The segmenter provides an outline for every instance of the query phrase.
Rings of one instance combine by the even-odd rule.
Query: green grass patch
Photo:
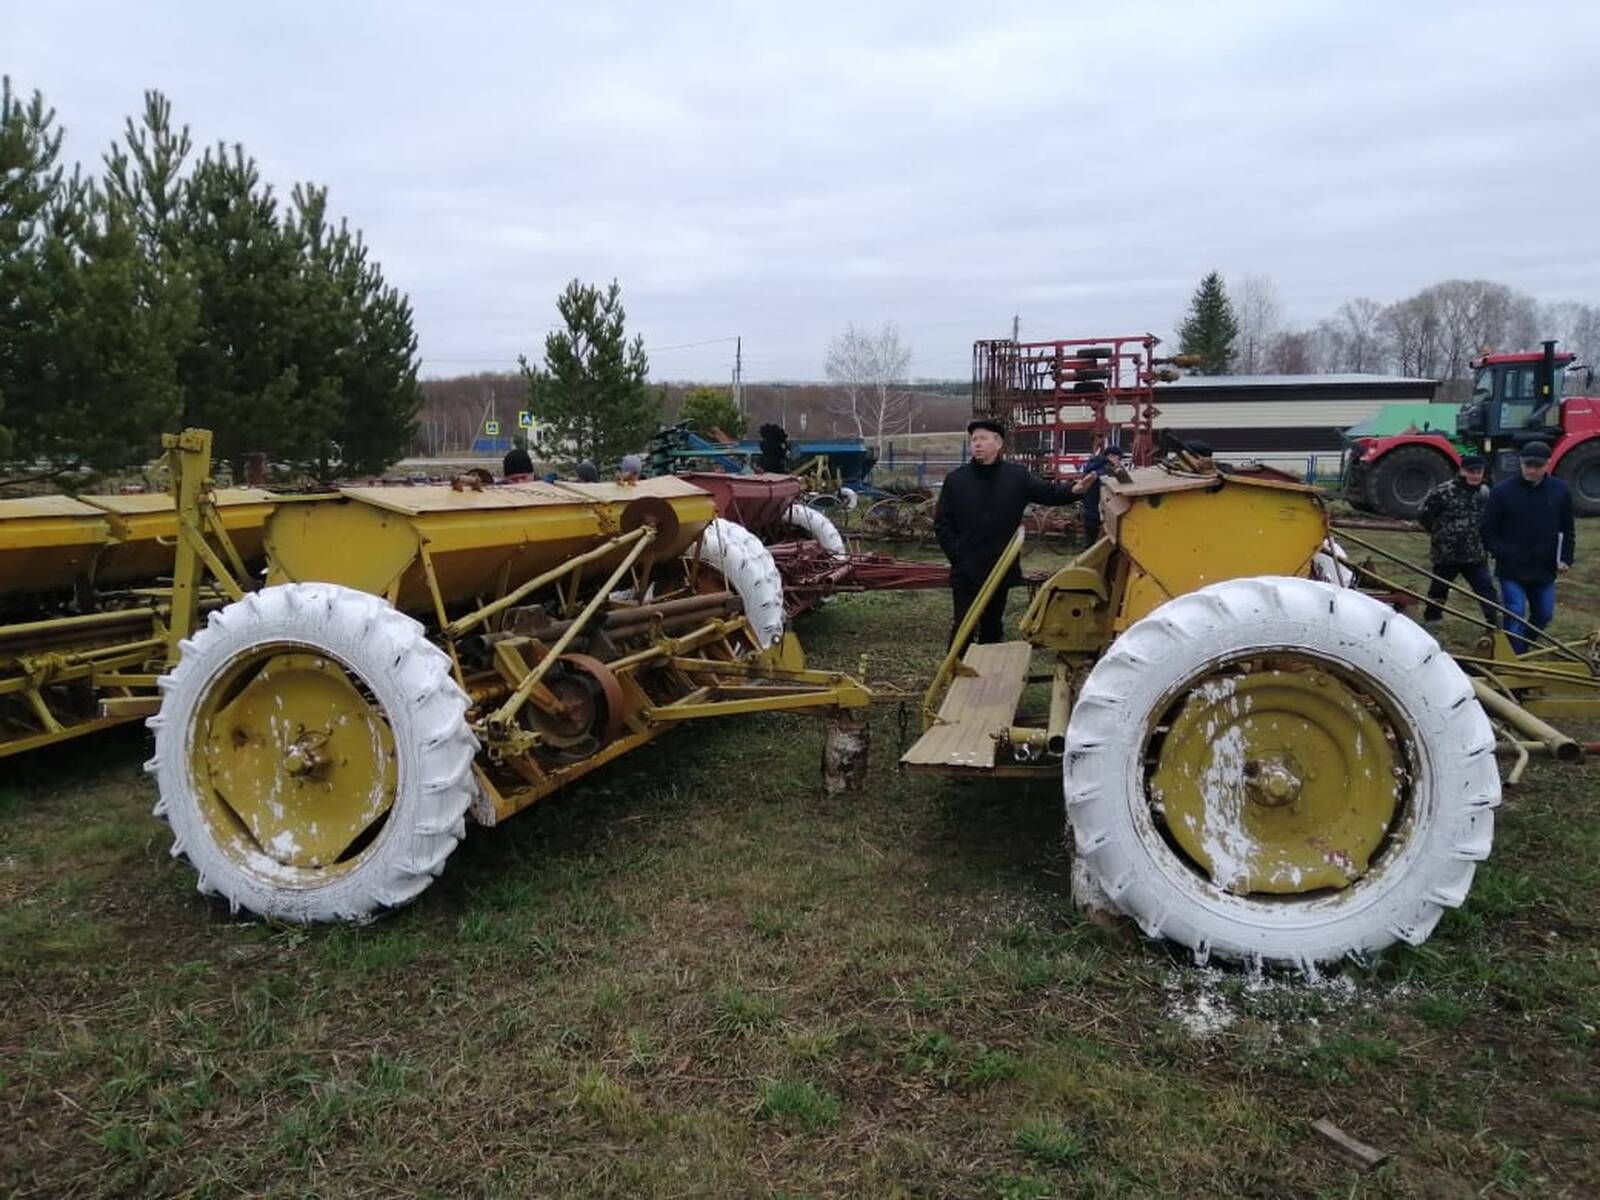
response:
[[[1087,1140],[1077,1131],[1053,1119],[1040,1117],[1027,1121],[1018,1129],[1014,1138],[1014,1148],[1027,1157],[1052,1166],[1065,1166],[1078,1160],[1088,1153],[1089,1147]]]
[[[757,1118],[773,1121],[790,1128],[813,1132],[836,1125],[840,1117],[841,1103],[836,1096],[808,1080],[786,1077],[763,1082],[759,1087],[756,1111]]]

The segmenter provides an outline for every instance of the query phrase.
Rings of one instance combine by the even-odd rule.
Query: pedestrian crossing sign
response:
[[[485,434],[492,437],[498,435],[500,431],[500,424],[498,420],[485,420]]]
[[[520,410],[517,415],[517,422],[520,427],[527,430],[531,430],[535,428],[535,421],[531,412],[526,410]]]

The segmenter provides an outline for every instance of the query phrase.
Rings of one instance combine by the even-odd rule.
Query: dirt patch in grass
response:
[[[1500,815],[1497,847],[1464,908],[1448,915],[1429,944],[1314,983],[1191,966],[1164,946],[1083,921],[1069,909],[1059,789],[905,778],[894,770],[902,716],[891,706],[873,714],[874,763],[865,793],[827,799],[818,785],[821,728],[802,719],[751,717],[664,738],[496,831],[475,830],[418,904],[370,928],[299,930],[239,919],[200,897],[150,809],[143,731],[126,730],[7,764],[0,800],[0,1188],[21,1195],[234,1194],[581,1195],[1596,1195],[1600,1184],[1591,1144],[1600,1114],[1600,773],[1536,761]],[[947,597],[909,594],[839,599],[801,626],[813,659],[912,684],[928,677],[947,623]],[[1322,1116],[1393,1156],[1379,1171],[1361,1175],[1310,1130]],[[1574,587],[1561,615],[1573,633],[1598,610]]]

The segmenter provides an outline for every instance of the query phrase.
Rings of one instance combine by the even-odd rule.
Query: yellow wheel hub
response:
[[[210,690],[199,712],[193,740],[194,771],[209,818],[237,830],[241,823],[255,847],[239,846],[234,838],[218,838],[219,845],[236,847],[245,858],[251,848],[288,867],[334,869],[351,866],[340,861],[361,835],[383,818],[395,801],[397,764],[392,732],[383,715],[343,666],[321,655],[277,651],[242,664]]]
[[[1388,832],[1400,801],[1402,778],[1381,712],[1343,679],[1317,668],[1217,674],[1195,686],[1172,716],[1149,779],[1149,799],[1178,847],[1219,886],[1231,892],[1291,894],[1347,886],[1361,877]]]

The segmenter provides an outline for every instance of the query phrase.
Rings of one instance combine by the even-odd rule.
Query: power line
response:
[[[645,346],[645,352],[652,354],[725,343],[741,343],[741,335],[731,335],[686,343],[663,346]],[[424,362],[441,363],[477,363],[481,362],[514,363],[521,360],[518,358],[504,358],[497,355],[489,355],[466,357],[455,356],[443,357],[423,355]],[[552,327],[550,331],[555,331],[563,327]]]

